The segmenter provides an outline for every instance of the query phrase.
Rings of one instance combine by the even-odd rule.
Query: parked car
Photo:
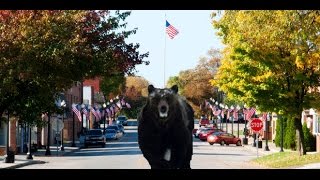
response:
[[[207,137],[212,134],[216,132],[224,132],[223,130],[216,128],[211,128],[213,129],[208,129],[204,130],[199,133],[199,139],[203,141],[207,141]]]
[[[210,145],[214,145],[212,144],[217,143],[221,145],[222,147],[225,143],[227,145],[232,144],[236,144],[237,146],[241,146],[241,139],[237,137],[232,134],[228,133],[218,133],[210,135],[207,137],[207,141]]]
[[[85,134],[84,142],[84,146],[85,148],[89,146],[90,145],[99,145],[103,147],[105,147],[106,139],[104,135],[102,130],[100,129],[90,129],[92,130],[88,130]]]
[[[121,124],[125,126],[127,125],[127,117],[122,115],[123,116],[118,116],[116,122],[117,124]]]
[[[203,131],[210,130],[208,129],[213,129],[213,127],[201,127],[198,129],[197,130],[194,135],[195,138],[199,138],[199,134]]]
[[[106,140],[114,140],[118,139],[118,134],[117,136],[118,132],[117,134],[116,130],[112,129],[107,129],[106,128],[105,133]]]
[[[118,138],[116,139],[121,138],[123,135],[123,129],[122,131],[118,125],[109,125],[106,129],[106,130],[109,129],[114,129],[116,131],[117,135]]]
[[[111,126],[118,126],[120,132],[124,134],[125,133],[124,128],[125,127],[121,124],[116,124]]]
[[[210,125],[209,119],[207,117],[203,116],[202,115],[199,121],[199,127],[204,126]]]

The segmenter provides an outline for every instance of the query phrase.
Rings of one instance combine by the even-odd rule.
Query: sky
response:
[[[136,68],[137,71],[136,75],[144,77],[146,79],[157,88],[163,88],[170,76],[178,76],[179,72],[185,70],[195,68],[201,56],[202,57],[207,56],[207,52],[212,48],[221,49],[222,47],[221,39],[215,34],[216,32],[212,25],[210,16],[213,11],[203,10],[133,10],[130,15],[124,20],[128,23],[126,29],[138,28],[137,33],[128,37],[127,42],[138,43],[140,44],[139,52],[144,53],[149,52],[149,57],[144,59],[150,61],[150,65],[137,65]],[[165,24],[166,20],[180,32],[171,40],[165,31],[166,28]]]

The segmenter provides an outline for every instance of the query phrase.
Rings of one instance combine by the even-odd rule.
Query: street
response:
[[[69,153],[63,156],[55,157],[56,156],[46,157],[34,157],[34,159],[40,158],[48,163],[42,164],[35,164],[19,168],[22,169],[151,169],[148,163],[142,155],[137,143],[137,126],[136,121],[130,121],[127,127],[125,125],[125,134],[120,140],[108,141],[105,148],[97,147],[91,147],[84,149],[82,148],[78,151]],[[256,158],[256,152],[248,150],[246,147],[231,145],[230,146],[210,145],[206,142],[203,142],[198,139],[194,138],[194,154],[191,163],[191,168],[194,169],[258,169],[263,168],[248,162],[251,159]]]

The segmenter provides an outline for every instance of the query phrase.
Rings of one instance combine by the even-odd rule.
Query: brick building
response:
[[[61,97],[66,101],[66,112],[64,118],[64,124],[63,135],[64,135],[63,139],[66,141],[72,141],[73,137],[73,121],[72,104],[77,102],[77,104],[81,103],[82,93],[82,83],[75,83],[74,86],[67,91],[63,93]],[[27,129],[23,124],[19,124],[17,117],[10,117],[9,134],[9,148],[15,151],[16,155],[19,152],[23,152],[23,144],[27,143],[27,138],[28,133]],[[45,127],[41,128],[35,128],[37,127],[32,128],[31,137],[31,142],[37,144],[35,143],[39,143],[42,145],[47,145],[47,139],[48,129],[46,125]],[[0,120],[0,155],[4,155],[5,153],[7,141],[7,123]],[[75,115],[74,119],[75,125],[75,133],[74,131],[75,140],[78,140],[77,134],[81,129],[81,123]],[[51,127],[50,131],[51,135],[51,139],[50,141],[53,146],[54,142],[54,136],[55,132],[54,132]],[[52,115],[51,120],[52,121],[56,115]],[[3,117],[7,118],[7,115],[3,115]],[[46,121],[48,120],[45,116],[44,120]]]

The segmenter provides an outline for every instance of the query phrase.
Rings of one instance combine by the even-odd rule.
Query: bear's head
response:
[[[148,105],[152,112],[155,117],[156,123],[160,123],[158,124],[163,125],[168,121],[170,115],[174,110],[174,108],[177,104],[178,98],[178,87],[179,86],[175,85],[170,88],[166,88],[160,89],[161,88],[156,88],[152,85],[148,85],[148,94],[149,92],[148,99]]]

